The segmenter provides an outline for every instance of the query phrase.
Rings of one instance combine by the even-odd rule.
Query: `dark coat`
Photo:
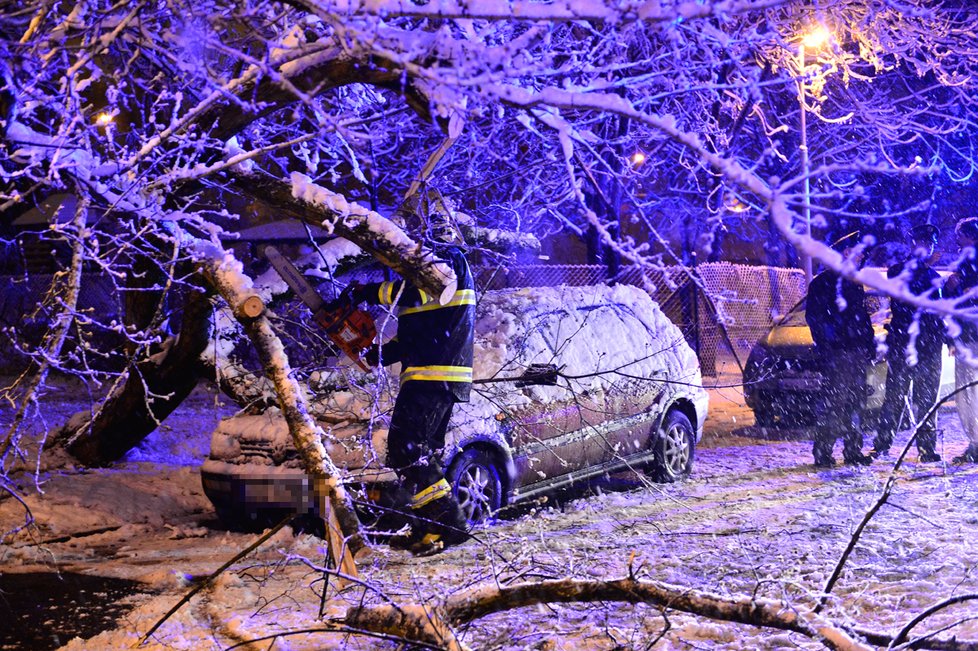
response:
[[[471,390],[476,297],[473,277],[463,252],[458,247],[446,247],[437,252],[441,259],[451,265],[457,279],[457,289],[451,300],[445,305],[440,305],[436,297],[430,296],[403,280],[367,284],[358,288],[354,295],[355,301],[381,305],[392,305],[396,303],[398,307],[397,337],[383,346],[383,364],[401,363],[400,383],[421,382],[444,387],[452,393],[457,401],[467,401]]]
[[[904,351],[909,343],[910,337],[909,330],[915,319],[919,319],[919,333],[916,340],[917,349],[921,352],[938,354],[944,341],[944,323],[939,315],[928,312],[919,313],[915,307],[899,300],[892,300],[891,305],[892,318],[887,326],[887,338],[888,354]],[[909,267],[908,289],[912,294],[936,300],[942,296],[940,275],[922,261],[912,259],[892,266],[886,271],[889,278],[896,278]]]
[[[815,277],[811,282],[806,302],[806,321],[809,326],[819,355],[824,357],[859,355],[862,363],[875,358],[875,343],[872,325],[866,306],[863,286],[842,278],[833,271],[827,270]],[[839,297],[845,302],[845,309],[839,309]]]

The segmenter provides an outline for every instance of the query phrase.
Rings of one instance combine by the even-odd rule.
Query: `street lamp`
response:
[[[799,43],[797,64],[799,72],[797,79],[799,104],[800,108],[800,150],[803,179],[803,215],[805,229],[804,233],[807,238],[811,239],[811,217],[809,167],[809,155],[807,141],[807,109],[805,85],[805,66],[806,48],[812,49],[817,48],[829,41],[831,34],[825,26],[820,25],[802,37]],[[803,256],[803,266],[806,285],[812,281],[812,263],[811,256],[805,252]]]

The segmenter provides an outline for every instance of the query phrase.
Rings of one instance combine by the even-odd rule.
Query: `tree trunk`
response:
[[[87,411],[77,413],[52,436],[50,445],[63,446],[73,457],[86,466],[104,466],[117,461],[157,428],[160,422],[176,409],[195,387],[201,376],[200,357],[210,339],[212,306],[206,295],[200,292],[191,292],[187,298],[180,332],[160,353],[130,366],[125,381],[117,387],[94,413]]]
[[[195,254],[203,260],[208,279],[228,304],[258,352],[266,376],[274,386],[282,414],[287,423],[294,445],[313,490],[321,516],[325,519],[330,547],[334,560],[342,575],[356,577],[356,569],[352,556],[365,547],[351,497],[339,480],[340,472],[330,458],[322,441],[325,434],[310,414],[306,393],[296,380],[281,342],[263,311],[254,311],[248,308],[257,296],[250,290],[254,283],[243,273],[239,261],[225,258],[223,249],[201,241]]]

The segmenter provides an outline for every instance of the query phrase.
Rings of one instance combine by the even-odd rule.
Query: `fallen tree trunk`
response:
[[[201,292],[190,292],[186,301],[180,333],[161,351],[129,366],[125,377],[95,411],[79,412],[53,434],[47,447],[61,446],[85,466],[105,466],[118,460],[155,430],[161,421],[171,414],[193,390],[201,377],[200,357],[210,340],[212,307],[208,298]]]
[[[352,557],[365,546],[351,497],[339,482],[340,472],[329,457],[322,441],[324,433],[310,414],[306,394],[295,378],[280,340],[263,312],[256,313],[251,279],[244,275],[239,261],[226,256],[223,250],[209,243],[199,242],[195,254],[204,261],[207,278],[229,305],[257,351],[266,375],[274,386],[280,407],[318,503],[320,512],[326,521],[333,558],[341,572],[355,576],[356,572]]]
[[[474,587],[448,597],[442,603],[425,607],[388,605],[351,609],[342,620],[334,623],[377,633],[396,634],[407,640],[452,649],[464,648],[452,631],[465,624],[497,612],[542,604],[608,602],[642,603],[668,610],[680,611],[710,619],[797,633],[817,641],[827,648],[839,651],[867,651],[871,648],[828,620],[808,609],[787,603],[744,596],[725,596],[680,586],[628,577],[609,581],[596,581],[569,579],[522,583],[501,587],[496,584]],[[931,638],[915,641],[911,647],[946,651],[978,651],[978,642],[952,639]],[[901,635],[894,636],[859,630],[855,634],[866,638],[871,645],[886,646],[900,641]]]

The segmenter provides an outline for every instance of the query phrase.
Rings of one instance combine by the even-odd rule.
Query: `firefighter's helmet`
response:
[[[408,198],[400,208],[407,229],[424,240],[443,243],[460,243],[464,241],[459,226],[460,218],[464,218],[455,208],[453,202],[442,195],[438,190],[429,188]]]

